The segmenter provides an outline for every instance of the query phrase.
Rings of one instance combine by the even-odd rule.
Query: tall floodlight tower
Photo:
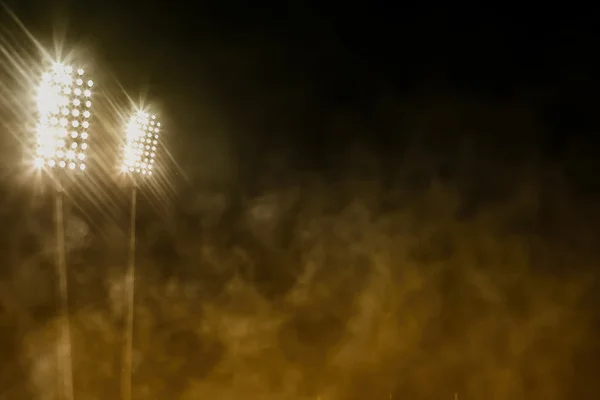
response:
[[[129,261],[126,274],[126,291],[127,295],[125,343],[123,357],[122,386],[122,400],[132,400],[132,365],[134,317],[135,266],[136,232],[136,209],[138,187],[141,180],[151,178],[155,165],[155,161],[159,143],[160,123],[155,116],[143,111],[136,111],[129,120],[126,129],[125,147],[123,153],[121,172],[128,176],[131,187],[131,204],[129,242]]]
[[[68,293],[63,207],[65,184],[72,175],[85,172],[92,103],[91,100],[93,81],[86,78],[84,70],[60,63],[55,63],[48,71],[43,74],[37,95],[38,121],[36,128],[36,137],[37,141],[35,167],[42,170],[52,179],[55,191],[54,217],[56,233],[56,264],[59,283],[60,314],[57,353],[57,360],[60,379],[58,387],[59,399],[73,400],[73,381]]]

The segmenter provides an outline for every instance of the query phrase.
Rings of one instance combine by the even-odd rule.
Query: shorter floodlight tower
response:
[[[125,147],[123,153],[121,172],[127,176],[131,185],[131,206],[129,240],[129,261],[126,276],[126,293],[127,297],[125,342],[123,358],[122,386],[122,400],[131,400],[132,386],[132,369],[134,318],[135,266],[137,192],[141,179],[149,179],[153,173],[159,140],[160,123],[155,116],[143,111],[136,111],[129,120],[126,129]]]

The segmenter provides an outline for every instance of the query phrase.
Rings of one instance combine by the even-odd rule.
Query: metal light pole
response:
[[[64,217],[63,202],[64,192],[62,187],[57,187],[55,193],[55,203],[54,216],[56,232],[56,264],[59,281],[59,295],[60,305],[59,330],[57,350],[57,359],[58,369],[61,374],[61,381],[59,384],[59,398],[72,400],[74,397],[72,365],[72,357],[68,292],[68,283],[66,262],[65,247]]]
[[[88,130],[90,126],[92,80],[84,81],[84,70],[56,62],[49,71],[43,74],[37,97],[38,111],[38,122],[36,133],[37,140],[35,166],[39,169],[43,169],[52,179],[54,187],[54,211],[56,258],[56,267],[59,284],[59,327],[57,349],[57,368],[60,378],[58,385],[58,399],[70,400],[74,399],[71,339],[65,241],[64,214],[65,179],[75,173],[83,173],[86,168],[85,160],[87,148]]]
[[[121,388],[122,386],[122,400],[131,400],[132,384],[133,344],[134,314],[134,308],[135,300],[134,296],[135,290],[135,260],[136,238],[137,185],[134,181],[132,185],[129,241],[129,257],[125,280],[126,286],[126,320],[125,343],[123,357],[123,370]]]
[[[121,171],[130,178],[131,188],[131,206],[129,240],[129,260],[126,275],[126,312],[125,343],[123,351],[123,366],[121,387],[122,391],[122,400],[131,400],[132,396],[133,345],[135,302],[135,264],[137,195],[139,179],[150,178],[153,172],[158,143],[160,125],[155,116],[143,111],[137,111],[129,120],[126,131],[126,143],[122,162]]]

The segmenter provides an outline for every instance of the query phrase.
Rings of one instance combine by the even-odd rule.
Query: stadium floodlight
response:
[[[126,143],[121,171],[126,173],[151,176],[153,172],[158,144],[159,134],[161,124],[156,120],[156,116],[143,111],[137,111],[131,118],[128,123],[126,130]]]
[[[135,267],[137,195],[138,183],[138,178],[150,178],[154,171],[159,142],[159,136],[161,125],[156,116],[142,110],[134,113],[128,121],[125,131],[125,146],[120,170],[131,178],[132,188],[129,241],[129,261],[126,273],[126,286],[127,300],[126,309],[125,346],[123,350],[123,363],[121,387],[123,400],[132,400],[132,368],[134,319]]]
[[[48,73],[43,74],[37,97],[39,118],[36,129],[37,145],[35,164],[37,168],[47,168],[82,171],[86,170],[86,160],[92,104],[91,100],[93,81],[85,78],[85,71],[80,68],[76,69],[71,66],[59,63],[55,63]]]
[[[55,63],[48,71],[43,74],[37,95],[38,122],[36,128],[35,166],[48,172],[55,185],[55,201],[54,216],[56,231],[56,256],[57,274],[59,279],[60,319],[57,352],[58,371],[61,375],[61,381],[59,398],[73,399],[73,381],[69,309],[63,208],[64,190],[62,179],[68,174],[85,171],[92,104],[91,100],[93,81],[86,78],[84,70],[60,63]]]

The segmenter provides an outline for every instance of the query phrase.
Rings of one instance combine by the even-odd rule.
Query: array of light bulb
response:
[[[124,158],[122,168],[122,172],[142,174],[143,175],[152,175],[152,171],[154,166],[158,143],[160,125],[155,116],[142,111],[138,111],[130,120],[126,128],[127,141],[124,152]]]
[[[39,121],[37,127],[37,149],[35,163],[37,167],[43,167],[60,168],[74,170],[85,170],[88,131],[90,126],[91,108],[91,89],[94,81],[84,79],[84,69],[75,69],[70,66],[58,63],[53,66],[51,70],[43,75],[41,84],[38,91],[38,105]]]

